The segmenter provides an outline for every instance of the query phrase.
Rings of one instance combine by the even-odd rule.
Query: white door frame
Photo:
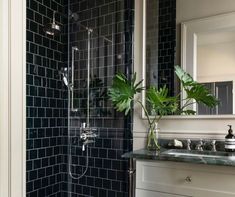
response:
[[[0,0],[0,197],[26,197],[26,184],[26,125],[26,49],[26,0]]]

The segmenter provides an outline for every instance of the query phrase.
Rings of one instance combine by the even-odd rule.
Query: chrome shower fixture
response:
[[[68,165],[69,169],[69,173],[70,177],[77,180],[83,177],[86,173],[88,169],[89,163],[89,151],[88,146],[91,144],[95,143],[95,139],[99,136],[97,128],[91,127],[85,123],[82,123],[80,129],[80,139],[82,143],[82,151],[85,152],[86,150],[86,159],[85,170],[80,174],[73,174],[72,171],[72,167],[78,167],[78,165],[72,163],[72,155],[71,151],[72,147],[71,137],[69,134],[69,163]]]
[[[58,35],[61,31],[61,27],[60,25],[56,23],[55,19],[55,15],[56,13],[54,10],[53,15],[53,22],[45,25],[43,30],[44,30],[45,33],[49,35]]]
[[[62,72],[63,78],[62,78],[64,83],[68,88],[69,83],[68,85],[68,81],[67,74],[63,73]]]
[[[66,76],[64,74],[63,77],[63,81],[66,86],[68,86],[68,81]]]
[[[95,142],[95,140],[98,136],[97,132],[97,128],[92,127],[88,127],[90,126],[85,124],[87,123],[82,123],[80,129],[80,138],[82,142],[82,151],[85,151],[86,144],[87,145]]]
[[[68,81],[68,71],[67,67],[63,67],[63,69],[62,67],[59,73],[62,75],[62,79],[64,83],[64,85],[70,88],[72,87],[69,87],[70,85]]]

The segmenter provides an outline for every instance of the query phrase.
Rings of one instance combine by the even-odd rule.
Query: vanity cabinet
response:
[[[136,167],[136,197],[182,197],[180,196],[189,197],[235,197],[235,167],[225,167],[208,165],[196,164],[189,164],[177,162],[153,161],[137,160]]]
[[[150,191],[141,189],[136,189],[136,197],[185,197],[185,195],[182,196],[182,195],[171,194],[159,192]]]

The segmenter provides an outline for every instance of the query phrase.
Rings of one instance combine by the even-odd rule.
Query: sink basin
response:
[[[205,151],[188,150],[180,149],[171,149],[166,151],[165,150],[162,154],[162,155],[166,155],[181,156],[198,157],[217,158],[221,158],[224,157],[229,158],[227,157],[235,159],[235,153],[231,153],[218,151],[219,152]]]

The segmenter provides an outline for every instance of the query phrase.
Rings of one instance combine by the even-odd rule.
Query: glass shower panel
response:
[[[132,45],[133,23],[133,9],[134,5],[133,1],[117,0],[70,0],[68,7],[69,18],[68,33],[68,52],[69,56],[68,67],[70,74],[70,81],[72,85],[69,92],[68,111],[68,139],[67,143],[68,155],[64,157],[67,162],[67,167],[68,173],[66,181],[67,194],[70,196],[78,196],[82,195],[87,196],[101,197],[110,196],[128,196],[128,183],[126,171],[128,167],[127,161],[121,158],[122,153],[132,150],[131,117],[126,117],[121,113],[116,112],[108,99],[107,92],[112,82],[113,76],[118,72],[122,72],[128,74],[132,74]],[[93,131],[99,136],[85,146],[80,134],[85,130]],[[78,179],[77,178],[85,172],[85,174],[82,178]]]

